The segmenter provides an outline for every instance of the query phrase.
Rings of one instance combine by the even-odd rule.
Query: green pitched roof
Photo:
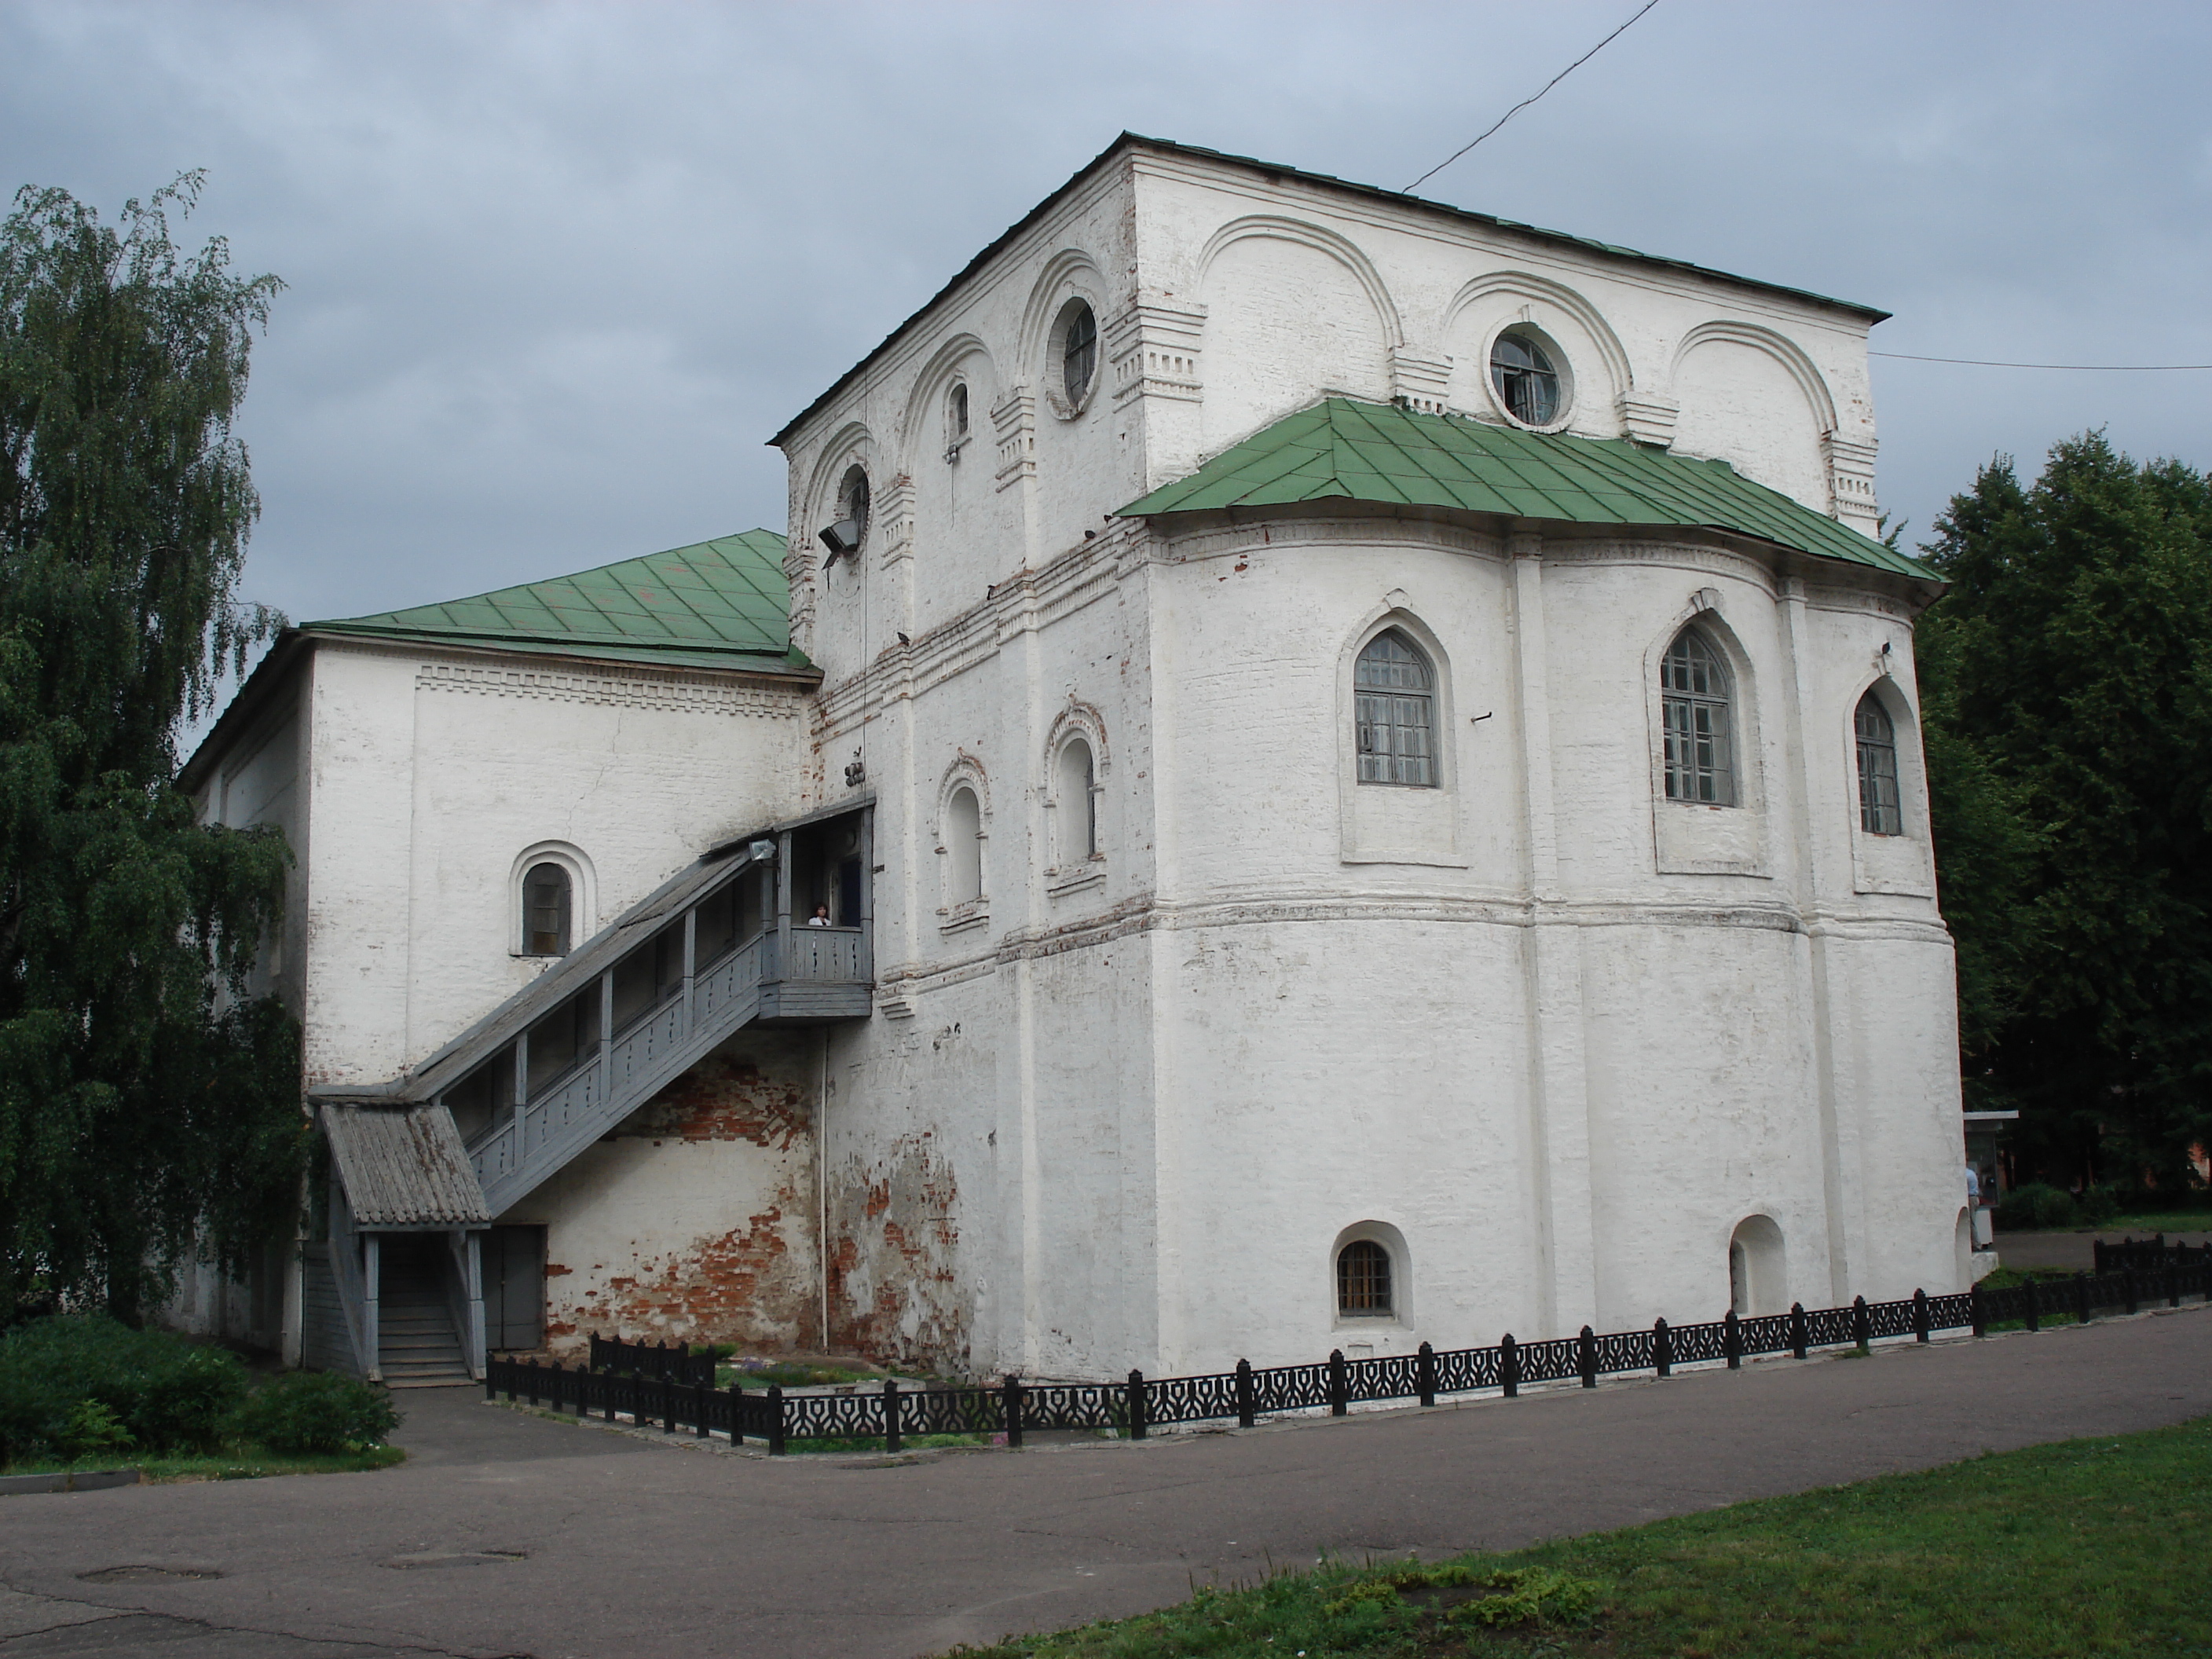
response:
[[[1839,559],[1925,580],[1941,580],[1927,566],[1745,477],[1722,461],[1692,459],[1619,441],[1545,434],[1333,398],[1278,422],[1180,479],[1121,509],[1120,517],[1274,507],[1331,499],[1454,509],[1522,519],[1588,524],[1700,526],[1750,536],[1815,556]]]
[[[692,666],[805,666],[789,642],[784,538],[763,529],[716,538],[568,575],[462,599],[375,615],[306,624],[315,631]]]

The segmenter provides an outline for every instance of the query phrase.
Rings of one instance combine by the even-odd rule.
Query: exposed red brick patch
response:
[[[774,1151],[785,1152],[805,1146],[812,1127],[805,1092],[798,1084],[764,1077],[756,1061],[742,1055],[715,1054],[699,1063],[670,1085],[615,1131],[618,1136],[694,1142],[742,1140]]]
[[[957,1180],[925,1133],[899,1139],[884,1162],[866,1170],[854,1159],[832,1180],[831,1337],[836,1351],[858,1352],[878,1361],[921,1361],[955,1373],[965,1370],[969,1358],[970,1312],[968,1293],[957,1274]]]

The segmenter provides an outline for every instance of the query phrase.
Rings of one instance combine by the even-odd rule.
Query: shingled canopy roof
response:
[[[787,584],[783,571],[784,537],[757,528],[592,569],[470,597],[369,616],[308,623],[309,631],[530,651],[536,653],[707,667],[805,667],[805,658],[791,649],[787,629]]]
[[[1595,525],[1703,527],[1747,536],[1816,556],[1841,560],[1933,583],[1942,580],[1929,567],[1741,475],[1723,461],[1693,459],[1620,441],[1540,433],[1344,398],[1330,398],[1283,419],[1209,461],[1194,472],[1120,509],[1124,517],[1259,509],[1332,500],[1457,510],[1529,520]]]

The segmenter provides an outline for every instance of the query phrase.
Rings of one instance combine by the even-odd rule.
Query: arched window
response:
[[[1060,859],[1062,865],[1073,865],[1098,855],[1096,770],[1092,750],[1085,739],[1078,736],[1066,742],[1059,751],[1054,790]]]
[[[1662,663],[1665,793],[1668,799],[1732,806],[1737,799],[1733,753],[1732,692],[1729,669],[1718,651],[1700,631],[1691,626],[1680,632]]]
[[[948,417],[949,436],[956,442],[969,436],[970,424],[969,389],[965,382],[954,384],[948,400]]]
[[[549,861],[533,865],[526,873],[523,884],[523,955],[562,957],[571,949],[573,890],[569,872],[561,864]]]
[[[1895,732],[1892,719],[1871,690],[1862,697],[1855,714],[1857,769],[1863,830],[1870,834],[1895,836],[1903,834]]]
[[[855,545],[865,540],[870,520],[871,492],[867,474],[859,465],[848,468],[841,483],[838,494],[838,510],[841,520],[851,520],[858,526],[854,536]]]
[[[1097,356],[1097,334],[1094,315],[1089,305],[1079,301],[1068,307],[1062,328],[1061,360],[1064,394],[1069,405],[1080,406],[1095,375]]]
[[[1339,1314],[1351,1316],[1389,1315],[1394,1311],[1391,1256],[1382,1245],[1370,1239],[1357,1239],[1344,1246],[1336,1261]]]
[[[1428,659],[1404,632],[1393,629],[1378,635],[1359,653],[1355,671],[1356,734],[1359,781],[1434,787],[1440,782],[1434,740],[1434,675]]]
[[[979,799],[974,789],[964,784],[955,788],[947,800],[945,830],[945,849],[949,860],[947,899],[955,907],[976,902],[982,896],[982,833]]]

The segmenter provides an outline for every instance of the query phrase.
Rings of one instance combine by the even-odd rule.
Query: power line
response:
[[[1541,89],[1508,110],[1490,129],[1403,188],[1408,194],[1431,177],[1453,163],[1503,127],[1516,114],[1536,102],[1570,74],[1651,10],[1660,0],[1650,0],[1634,15],[1549,81]]]
[[[2180,372],[2212,370],[2212,363],[2154,365],[2098,365],[2040,363],[1961,359],[1875,351],[1869,351],[1869,356],[1898,360],[1946,364],[2012,368],[2086,372]]]

